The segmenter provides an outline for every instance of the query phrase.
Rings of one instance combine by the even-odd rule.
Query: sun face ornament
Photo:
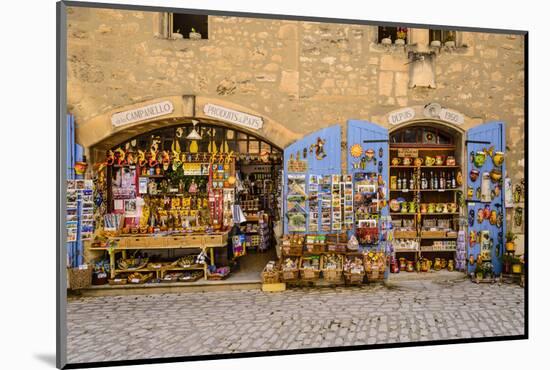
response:
[[[358,158],[361,156],[362,152],[362,148],[360,144],[353,144],[350,149],[350,153],[353,158]]]

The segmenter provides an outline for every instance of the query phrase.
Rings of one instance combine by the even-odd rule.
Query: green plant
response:
[[[513,231],[509,231],[511,230],[507,231],[505,236],[506,238],[506,242],[510,243],[514,242],[517,238],[517,235],[512,232]]]

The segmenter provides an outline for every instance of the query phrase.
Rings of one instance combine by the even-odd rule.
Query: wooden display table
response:
[[[140,234],[134,235],[111,237],[109,239],[109,245],[117,245],[111,248],[99,247],[91,247],[90,250],[101,250],[109,252],[111,277],[113,280],[117,273],[130,272],[145,272],[154,270],[145,268],[136,270],[125,270],[116,268],[116,253],[122,253],[122,258],[126,258],[126,250],[156,250],[199,249],[204,251],[210,255],[210,263],[214,265],[214,249],[226,247],[228,236],[228,231],[222,233],[200,234],[185,234],[179,235],[175,234],[163,236],[147,235]],[[194,269],[204,269],[204,278],[207,279],[207,264]],[[187,268],[174,267],[174,270],[183,270]]]

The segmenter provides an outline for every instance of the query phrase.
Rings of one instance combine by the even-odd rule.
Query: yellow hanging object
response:
[[[189,149],[190,153],[197,153],[198,151],[198,145],[197,141],[193,140],[190,145]]]

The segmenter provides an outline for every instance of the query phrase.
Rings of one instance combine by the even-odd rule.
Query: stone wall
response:
[[[80,124],[116,108],[166,96],[187,94],[220,99],[269,116],[296,134],[301,135],[356,117],[386,125],[386,113],[401,107],[423,105],[434,102],[458,111],[479,122],[498,120],[506,122],[508,152],[507,169],[515,184],[523,177],[524,163],[523,131],[524,121],[524,43],[522,36],[484,33],[460,33],[461,46],[451,50],[443,48],[435,56],[435,74],[436,88],[409,87],[410,71],[409,59],[404,47],[385,48],[375,43],[377,28],[372,26],[229,17],[209,17],[209,40],[168,40],[159,37],[159,13],[83,8],[68,8],[68,107]]]

